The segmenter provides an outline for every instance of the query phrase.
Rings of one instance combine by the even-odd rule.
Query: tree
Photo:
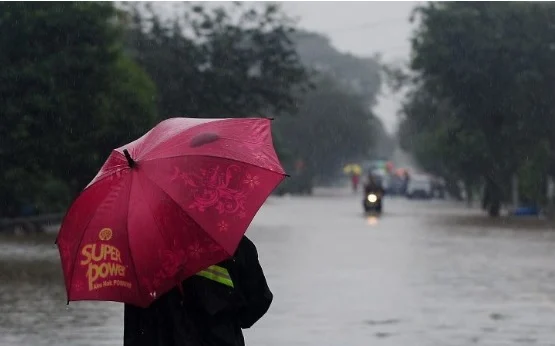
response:
[[[3,168],[0,173],[0,215],[16,215],[23,204],[33,204],[44,189],[67,184],[67,191],[74,195],[92,178],[113,147],[134,139],[148,129],[155,120],[154,96],[155,90],[147,75],[133,62],[123,54],[121,35],[120,14],[110,3],[93,2],[41,3],[9,3],[0,4],[0,74],[0,160]],[[64,201],[71,197],[64,193],[59,198]]]
[[[382,81],[381,74],[381,64],[377,55],[369,58],[358,57],[353,55],[340,52],[332,46],[329,38],[321,34],[307,31],[298,31],[292,34],[292,39],[304,65],[311,69],[327,74],[335,79],[337,83],[357,94],[361,95],[365,98],[365,102],[371,107],[375,105]]]
[[[311,71],[329,76],[341,89],[361,98],[364,105],[370,109],[375,106],[378,94],[382,86],[382,68],[379,56],[375,55],[371,57],[360,57],[340,52],[333,47],[328,37],[315,32],[303,31],[297,31],[291,36],[303,64]],[[371,135],[374,141],[370,156],[379,157],[387,157],[391,156],[395,147],[394,139],[388,134],[379,118],[371,117],[370,121],[372,130]]]
[[[452,111],[438,113],[442,119],[434,129],[440,131],[444,119],[450,119],[467,140],[451,156],[443,158],[448,162],[457,161],[455,153],[461,155],[470,149],[480,158],[479,173],[486,180],[488,191],[492,191],[491,215],[498,215],[500,202],[511,175],[519,172],[519,167],[529,154],[537,150],[544,138],[547,145],[541,144],[542,148],[553,150],[553,130],[544,125],[554,119],[554,103],[551,93],[555,86],[554,51],[549,43],[555,40],[555,31],[551,19],[555,14],[555,6],[550,3],[478,3],[455,2],[451,3],[430,3],[417,9],[416,14],[419,24],[412,41],[413,50],[411,68],[416,77],[415,87],[424,89],[436,100],[447,102]],[[540,169],[546,173],[547,168],[544,164]],[[435,145],[445,144],[438,140]]]
[[[398,136],[400,140],[401,147],[412,154],[423,169],[436,175],[444,177],[451,188],[452,195],[459,196],[457,181],[464,181],[469,191],[479,182],[481,174],[480,168],[487,158],[482,150],[484,141],[480,134],[470,131],[462,126],[453,107],[447,101],[434,99],[432,95],[423,88],[418,88],[409,94],[403,105],[402,111],[403,117],[399,129]]]
[[[295,30],[291,22],[275,4],[264,4],[262,8],[256,4],[234,3],[231,8],[217,7],[209,10],[198,4],[184,5],[176,10],[173,18],[165,20],[155,12],[153,4],[142,10],[138,6],[130,11],[133,20],[128,33],[128,50],[153,79],[159,90],[158,108],[162,117],[178,116],[199,117],[237,117],[279,114],[294,110],[299,96],[307,86],[307,74],[299,59],[289,36]]]
[[[324,179],[334,176],[340,169],[341,165],[345,164],[347,160],[367,155],[374,142],[373,129],[372,125],[374,117],[366,106],[363,98],[345,91],[329,76],[321,75],[314,83],[318,86],[306,95],[299,107],[298,115],[291,117],[284,117],[276,120],[275,125],[277,129],[282,135],[282,143],[289,151],[292,157],[303,160],[312,176],[316,176]]]

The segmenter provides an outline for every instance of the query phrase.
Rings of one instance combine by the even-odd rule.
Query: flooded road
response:
[[[248,233],[259,248],[260,259],[276,298],[268,314],[251,330],[246,331],[247,345],[281,346],[286,345],[334,346],[345,345],[351,346],[386,345],[396,346],[539,345],[555,345],[555,232],[530,224],[529,229],[475,222],[471,212],[461,207],[440,202],[412,202],[401,199],[386,199],[382,218],[369,218],[362,215],[359,199],[346,192],[321,190],[317,197],[273,198],[261,210]],[[10,239],[0,243],[0,346],[86,345],[91,346],[122,344],[122,308],[121,304],[77,302],[66,306],[56,248],[48,240],[41,239],[23,244]]]

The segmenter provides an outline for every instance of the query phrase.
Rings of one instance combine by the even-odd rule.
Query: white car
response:
[[[407,186],[406,196],[411,199],[428,199],[433,197],[432,185],[432,181],[430,178],[426,177],[413,176],[411,177]]]

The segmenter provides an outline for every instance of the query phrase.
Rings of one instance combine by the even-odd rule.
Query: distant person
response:
[[[403,176],[403,180],[401,192],[404,196],[407,192],[409,183],[410,183],[410,176],[408,172],[404,172]]]
[[[222,262],[182,282],[182,292],[177,288],[160,297],[147,308],[140,308],[126,304],[124,314],[124,346],[245,346],[242,329],[249,328],[261,318],[268,310],[273,298],[258,260],[258,254],[255,246],[247,237],[243,237],[233,258]],[[218,272],[215,276],[209,272]]]
[[[352,187],[353,191],[354,192],[358,191],[358,187],[360,180],[360,175],[356,173],[353,173],[351,176]]]

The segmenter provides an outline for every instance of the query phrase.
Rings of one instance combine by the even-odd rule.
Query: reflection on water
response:
[[[257,217],[249,234],[258,246],[260,258],[276,298],[270,312],[253,329],[246,332],[247,344],[270,346],[297,345],[334,345],[365,346],[378,342],[382,345],[402,346],[471,345],[551,345],[555,339],[555,232],[537,220],[493,222],[471,216],[467,210],[436,203],[412,203],[402,200],[390,200],[385,215],[361,218],[359,200],[353,195],[337,195],[330,193],[313,199],[303,198],[277,199],[265,207]],[[119,345],[122,339],[122,306],[116,303],[76,302],[66,305],[64,287],[53,237],[0,239],[0,345],[50,346],[55,345]]]
[[[378,217],[377,217],[373,215],[369,215],[371,216],[367,216],[366,219],[368,225],[373,226],[377,224],[378,222]]]

